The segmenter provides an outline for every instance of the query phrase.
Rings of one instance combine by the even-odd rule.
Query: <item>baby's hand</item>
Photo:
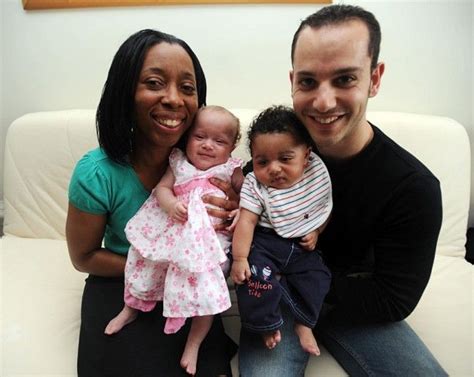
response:
[[[301,238],[301,240],[299,243],[303,248],[309,251],[311,251],[315,249],[318,239],[319,233],[319,229],[315,229],[317,230],[313,231]]]
[[[237,224],[238,220],[240,216],[240,210],[238,209],[234,209],[236,210],[231,211],[228,217],[228,221],[231,221],[231,224],[225,229],[229,232],[232,233],[234,230]]]
[[[235,284],[242,284],[251,276],[250,269],[247,258],[241,258],[243,259],[234,260],[232,266],[231,272],[230,275]]]
[[[180,201],[177,201],[170,211],[169,216],[170,216],[176,221],[182,222],[186,222],[187,220],[187,205]]]

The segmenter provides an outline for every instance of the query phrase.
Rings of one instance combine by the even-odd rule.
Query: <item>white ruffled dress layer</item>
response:
[[[242,159],[231,158],[224,164],[213,167],[205,171],[198,170],[188,162],[183,152],[175,148],[170,155],[170,166],[176,178],[174,187],[175,195],[188,205],[188,220],[184,223],[173,221],[159,205],[154,191],[137,213],[127,224],[125,231],[131,246],[128,257],[125,275],[127,288],[130,294],[139,300],[152,301],[164,300],[163,316],[174,318],[199,316],[220,313],[230,307],[230,300],[225,277],[220,266],[228,261],[227,254],[231,238],[226,234],[214,232],[213,223],[220,220],[209,216],[201,197],[206,194],[225,198],[224,193],[208,181],[213,176],[229,182],[235,169],[242,166]]]

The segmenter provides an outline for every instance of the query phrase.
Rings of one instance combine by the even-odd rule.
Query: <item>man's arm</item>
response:
[[[437,241],[442,220],[442,207],[439,183],[434,177],[416,176],[396,192],[376,225],[373,248],[374,268],[372,272],[363,274],[339,274],[334,275],[330,296],[335,305],[333,314],[346,317],[356,322],[398,321],[404,319],[413,311],[421,297],[430,277]]]

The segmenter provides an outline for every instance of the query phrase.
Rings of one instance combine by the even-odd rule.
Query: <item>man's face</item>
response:
[[[321,153],[334,158],[348,158],[360,152],[372,139],[373,132],[366,120],[367,99],[377,94],[384,68],[382,62],[372,71],[370,67],[371,59],[368,53],[369,32],[365,24],[357,20],[346,22],[314,29],[307,27],[301,31],[297,41],[294,53],[293,69],[290,73],[294,109],[306,127]]]

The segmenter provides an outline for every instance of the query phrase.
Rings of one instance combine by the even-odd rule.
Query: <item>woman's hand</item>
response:
[[[220,208],[207,208],[208,215],[215,217],[225,220],[225,221],[215,226],[216,231],[228,230],[229,225],[233,223],[233,220],[237,213],[236,209],[238,209],[239,203],[239,195],[233,188],[230,182],[227,182],[217,178],[210,178],[210,182],[221,190],[226,194],[226,198],[222,198],[214,196],[204,195],[202,198],[203,202],[209,204],[213,205]]]

